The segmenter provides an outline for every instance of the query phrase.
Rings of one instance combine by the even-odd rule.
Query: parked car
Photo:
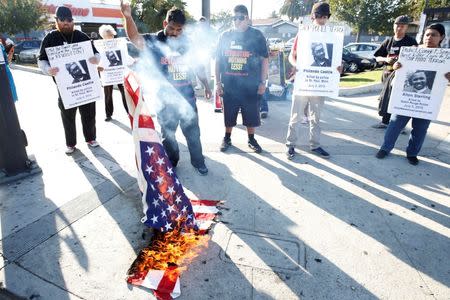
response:
[[[373,43],[350,43],[343,47],[353,53],[362,57],[369,58],[371,59],[374,58],[374,54],[376,50],[379,46],[379,44]]]
[[[19,59],[19,55],[22,51],[26,50],[35,49],[39,49],[41,44],[41,41],[39,40],[31,40],[27,41],[23,41],[17,44],[14,49],[14,54],[13,59],[17,61]]]
[[[361,71],[374,69],[377,65],[377,64],[374,58],[370,59],[368,58],[362,57],[351,52],[345,48],[344,47],[342,57],[344,68],[344,72],[348,72],[352,73],[361,72]]]
[[[40,49],[38,48],[32,48],[34,49],[29,49],[21,51],[18,56],[17,62],[26,63],[37,63],[38,57],[39,57]]]

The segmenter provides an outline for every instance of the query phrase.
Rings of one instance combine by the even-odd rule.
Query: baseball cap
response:
[[[405,25],[409,24],[409,20],[408,16],[404,15],[400,15],[402,16],[398,16],[395,20],[394,24],[407,24]]]
[[[323,2],[319,2],[321,3],[316,3],[313,5],[311,13],[316,15],[327,16],[331,16],[329,3]]]
[[[62,20],[73,20],[72,13],[70,9],[68,7],[64,6],[59,6],[56,10],[56,11],[55,15],[57,19]]]

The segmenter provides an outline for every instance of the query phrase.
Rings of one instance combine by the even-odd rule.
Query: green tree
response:
[[[397,16],[407,14],[411,12],[411,5],[417,0],[379,0],[375,1],[371,0],[329,0],[332,12],[338,19],[346,22],[353,27],[357,34],[356,41],[359,41],[360,35],[364,33],[391,34],[392,30],[393,22]]]
[[[163,21],[165,18],[168,10],[175,6],[183,10],[184,10],[187,20],[190,21],[194,19],[185,11],[186,2],[179,0],[131,0],[131,5],[133,12],[135,22],[136,21],[139,30],[144,29],[143,31],[157,31],[161,29]]]
[[[31,30],[42,29],[47,22],[48,18],[46,14],[46,11],[39,0],[0,0],[0,30],[9,34],[13,34],[22,33],[26,36]]]
[[[285,0],[280,10],[280,14],[288,16],[288,18],[292,21],[299,18],[300,17],[309,14],[314,3],[319,1],[315,0]]]
[[[233,23],[232,18],[233,14],[229,11],[220,11],[220,12],[216,14],[212,14],[211,19],[211,24],[215,26],[218,30],[219,33],[224,31],[232,27]]]

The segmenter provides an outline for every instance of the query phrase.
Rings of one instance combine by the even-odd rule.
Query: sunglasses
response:
[[[330,18],[331,14],[316,14],[318,13],[314,14],[316,19],[317,17],[318,19],[323,18],[325,17]]]
[[[73,22],[73,18],[66,17],[68,18],[57,18],[58,21],[63,22],[69,22],[69,23]]]
[[[243,16],[239,15],[241,16],[233,16],[233,20],[235,21],[239,20],[240,21],[246,20],[244,19],[247,17]]]

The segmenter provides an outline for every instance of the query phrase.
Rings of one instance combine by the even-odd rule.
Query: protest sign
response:
[[[94,56],[92,45],[90,41],[80,42],[81,43],[68,44],[60,46],[45,48],[49,61],[51,67],[58,67],[59,71],[55,77],[59,92],[65,109],[68,109],[103,99],[103,92],[97,70],[97,65],[89,63],[88,59]]]
[[[5,62],[4,57],[2,52],[0,50],[0,64],[5,64]]]
[[[128,57],[128,53],[125,38],[115,38],[117,39],[100,40],[96,40],[94,43],[96,48],[99,52],[101,56],[101,60],[99,65],[105,69],[100,73],[100,74],[103,87],[104,86],[119,84],[123,84],[126,67],[126,62]]]
[[[401,68],[396,71],[393,81],[393,86],[388,108],[388,113],[431,120],[436,120],[441,105],[448,82],[445,77],[445,73],[449,72],[450,60],[450,49],[434,48],[402,47],[399,56],[399,63],[401,63]]]
[[[342,54],[344,30],[343,26],[323,26],[308,24],[310,25],[300,25],[297,40],[297,71],[294,84],[294,94],[304,96],[322,96],[337,97],[339,90],[340,73],[336,70],[342,63]]]

